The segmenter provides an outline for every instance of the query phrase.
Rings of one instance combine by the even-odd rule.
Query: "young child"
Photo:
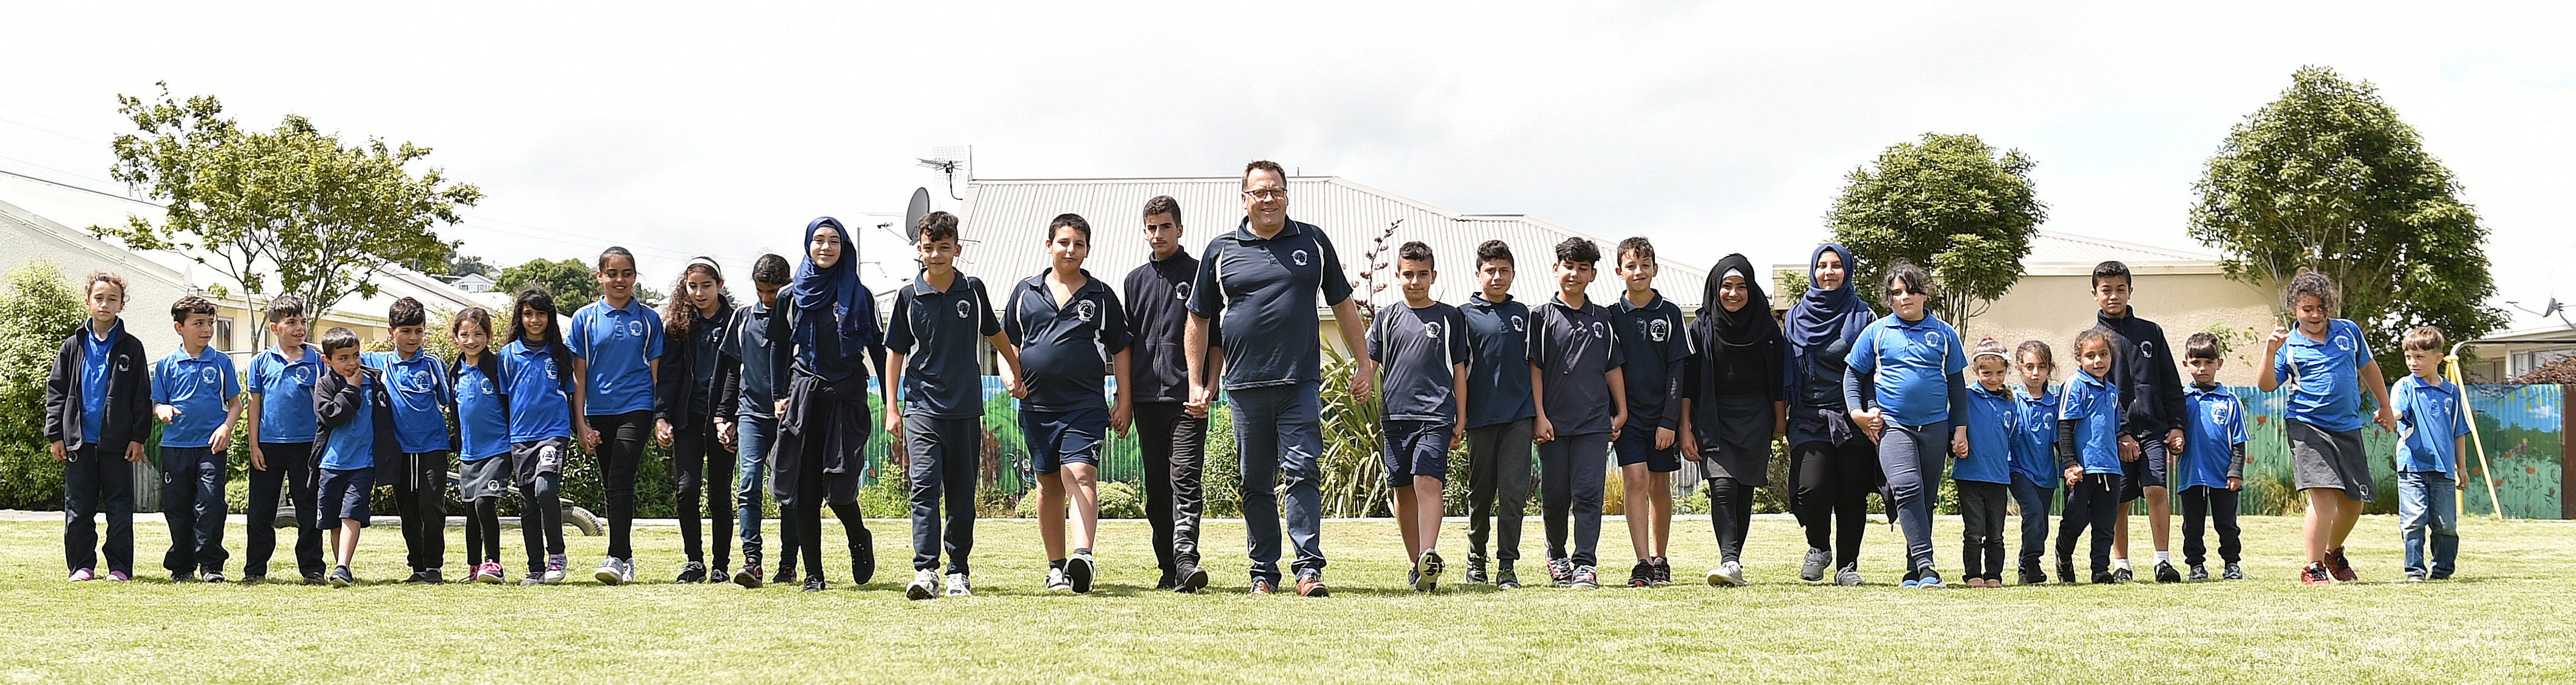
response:
[[[1624,284],[1624,296],[1612,305],[1612,318],[1626,362],[1621,366],[1630,415],[1637,420],[1637,430],[1620,431],[1614,445],[1622,472],[1623,498],[1632,545],[1638,558],[1628,582],[1630,588],[1668,585],[1672,574],[1667,556],[1672,507],[1670,473],[1680,470],[1676,450],[1681,422],[1681,366],[1692,351],[1683,327],[1683,311],[1650,287],[1658,269],[1653,244],[1642,236],[1621,240],[1616,249],[1617,271]]]
[[[1444,503],[1441,491],[1448,476],[1448,451],[1462,443],[1463,407],[1468,391],[1466,321],[1457,309],[1431,299],[1429,289],[1437,278],[1435,259],[1428,245],[1416,240],[1399,246],[1396,255],[1397,279],[1405,299],[1403,306],[1381,309],[1369,333],[1369,354],[1382,371],[1383,405],[1383,452],[1394,514],[1412,566],[1408,581],[1417,592],[1435,591],[1444,563],[1436,549]]]
[[[231,358],[207,345],[215,330],[216,305],[192,294],[180,298],[170,309],[182,346],[154,364],[151,375],[156,417],[165,425],[159,442],[163,479],[160,491],[163,513],[171,531],[171,544],[163,561],[174,582],[190,582],[202,574],[203,582],[220,583],[227,554],[222,545],[227,508],[225,501],[230,433],[241,412],[241,386]]]
[[[300,299],[290,295],[271,298],[266,310],[266,327],[275,344],[250,360],[246,427],[250,430],[250,485],[246,503],[247,543],[243,583],[257,583],[265,578],[276,541],[275,519],[282,493],[294,511],[296,540],[294,550],[298,570],[304,585],[324,585],[326,568],[315,510],[314,437],[318,432],[313,407],[313,384],[328,373],[320,349],[306,341],[308,329]]]
[[[2012,451],[2011,485],[2013,498],[2020,511],[2021,549],[2019,556],[2019,581],[2025,585],[2044,584],[2048,577],[2041,564],[2048,540],[2048,518],[2056,497],[2055,489],[2062,478],[2056,446],[2058,440],[2059,392],[2049,384],[2055,370],[2052,350],[2044,341],[2027,340],[2016,348],[2017,365],[2023,382],[2014,389],[2016,430]]]
[[[1967,392],[1963,372],[1970,362],[1956,331],[1925,309],[1932,293],[1930,275],[1915,265],[1899,262],[1890,266],[1882,283],[1891,312],[1861,332],[1847,358],[1843,392],[1854,422],[1877,442],[1880,465],[1891,495],[1890,508],[1905,538],[1908,570],[1899,587],[1939,588],[1945,585],[1937,571],[1931,538],[1933,498],[1945,464],[1944,452],[1965,453],[1969,427],[1954,420],[1966,418]]]
[[[765,254],[755,261],[751,274],[757,298],[753,306],[732,318],[732,332],[726,333],[721,371],[727,374],[724,393],[735,414],[733,423],[737,480],[735,497],[743,565],[732,577],[732,582],[747,588],[761,587],[763,580],[762,498],[771,449],[777,432],[776,400],[789,373],[789,356],[778,352],[791,336],[789,315],[778,297],[791,278],[791,265],[781,255]],[[795,544],[782,525],[777,583],[795,583]]]
[[[1520,588],[1515,569],[1533,462],[1532,437],[1536,408],[1526,361],[1530,308],[1512,298],[1509,291],[1516,275],[1514,255],[1502,240],[1488,240],[1479,245],[1476,256],[1479,291],[1460,306],[1470,350],[1463,426],[1468,454],[1468,565],[1463,581],[1472,584],[1486,584],[1488,559],[1498,562],[1490,581],[1500,589]],[[1496,542],[1495,554],[1488,556],[1488,537]]]
[[[363,365],[356,332],[344,327],[332,327],[322,337],[321,348],[330,371],[314,384],[315,409],[320,432],[316,439],[322,450],[318,460],[317,509],[325,520],[317,525],[328,531],[336,563],[327,581],[334,587],[347,587],[357,582],[351,569],[362,529],[370,525],[369,499],[380,466],[391,468],[403,462],[397,439],[391,403],[381,372]]]
[[[2132,272],[2122,262],[2108,261],[2098,264],[2091,276],[2092,295],[2099,307],[2096,324],[2113,330],[2119,358],[2109,379],[2120,393],[2123,415],[2122,456],[2124,463],[2120,509],[2114,527],[2115,574],[2122,583],[2130,580],[2128,502],[2146,498],[2156,561],[2157,582],[2180,582],[2182,576],[2173,568],[2168,544],[2171,510],[2167,480],[2172,458],[2187,447],[2183,426],[2188,421],[2181,383],[2169,342],[2160,326],[2137,316],[2129,301],[2133,294]]]
[[[794,357],[789,376],[773,405],[779,428],[771,487],[783,510],[781,525],[805,565],[803,591],[819,592],[827,588],[822,569],[820,511],[828,505],[843,526],[850,552],[853,584],[866,585],[876,569],[871,534],[855,501],[861,476],[866,469],[865,448],[872,433],[866,399],[871,377],[867,362],[874,361],[878,374],[892,368],[885,356],[871,293],[857,277],[858,253],[844,227],[832,217],[818,217],[806,226],[805,260],[796,273],[787,300],[792,327],[784,340],[774,340],[773,354]],[[954,217],[934,212],[947,227],[947,240],[954,245]],[[972,513],[971,493],[952,495],[965,500],[969,517]],[[916,469],[926,455],[918,450],[910,454]],[[888,407],[896,406],[890,389],[885,398]]]
[[[2359,578],[2343,553],[2343,544],[2367,503],[2375,500],[2374,481],[2360,435],[2364,422],[2360,390],[2366,390],[2378,404],[2375,420],[2386,430],[2396,431],[2396,412],[2387,395],[2387,386],[2357,323],[2331,316],[2339,302],[2335,285],[2321,274],[2306,270],[2293,277],[2285,289],[2283,305],[2295,316],[2296,329],[2277,325],[2267,340],[2266,357],[2273,361],[2257,376],[2258,388],[2268,392],[2287,385],[2285,432],[2290,444],[2294,481],[2309,501],[2304,533],[2307,563],[2299,579],[2310,586],[2353,581]]]
[[[1105,283],[1081,268],[1088,255],[1091,226],[1078,214],[1062,214],[1051,220],[1043,244],[1052,268],[1021,280],[1007,293],[1001,329],[1020,352],[1026,375],[1016,385],[1022,427],[1038,483],[1039,530],[1049,563],[1043,587],[1088,594],[1094,580],[1098,512],[1097,476],[1109,431],[1114,427],[1123,438],[1131,420],[1128,347],[1131,340],[1121,302]],[[1114,405],[1104,399],[1100,378],[1115,376],[1117,399]],[[1071,497],[1072,550],[1067,554],[1065,505]]]
[[[491,352],[493,322],[487,309],[470,306],[456,313],[450,322],[451,339],[458,356],[450,362],[451,415],[455,417],[460,476],[458,490],[461,500],[469,505],[465,533],[469,581],[494,585],[506,579],[506,570],[498,561],[501,543],[497,508],[512,482],[511,459],[501,458],[510,452],[509,389],[502,374],[500,358]]]
[[[2074,343],[2079,371],[2068,380],[2060,398],[2057,446],[2059,475],[2067,485],[2056,548],[2056,564],[2059,583],[2075,583],[2073,553],[2078,537],[2090,531],[2091,583],[2104,584],[2120,582],[2111,567],[2112,520],[2117,516],[2123,471],[2119,444],[2121,413],[2118,388],[2108,380],[2119,352],[2118,335],[2107,327],[2098,325],[2079,334]]]
[[[1702,306],[1690,333],[1695,351],[1684,364],[1682,456],[1702,465],[1711,506],[1712,528],[1719,546],[1720,564],[1704,577],[1711,586],[1740,586],[1746,584],[1740,556],[1750,527],[1755,488],[1770,485],[1769,472],[1774,439],[1787,431],[1787,345],[1754,266],[1741,254],[1729,254],[1712,267],[1704,284]]]
[[[2445,580],[2455,572],[2459,541],[2456,528],[2457,492],[2465,483],[2455,477],[2463,472],[2459,459],[2466,451],[2470,417],[2466,399],[2455,384],[2447,383],[2440,372],[2447,344],[2441,330],[2428,326],[2411,329],[2401,343],[2410,375],[2399,380],[2390,391],[2390,400],[2399,413],[2400,438],[2397,477],[2406,580]],[[2431,561],[2426,564],[2428,533]]]
[[[563,467],[582,408],[572,355],[556,325],[557,309],[551,294],[539,285],[523,288],[514,298],[508,344],[499,353],[501,393],[507,396],[511,471],[521,492],[523,541],[529,564],[521,586],[563,583],[567,575],[561,495]]]
[[[1964,526],[1963,541],[1963,577],[1968,587],[2001,587],[2005,555],[2003,529],[2009,495],[2013,446],[2018,435],[2019,403],[2005,383],[2011,372],[2006,347],[1989,336],[1980,342],[1971,357],[1970,368],[1976,375],[1967,390],[1966,412],[1962,420],[1966,433],[1965,443],[1952,445],[1956,460],[1952,474]]]
[[[722,271],[711,258],[698,257],[685,266],[661,312],[672,350],[660,360],[656,390],[657,440],[670,450],[677,514],[686,559],[675,579],[675,583],[730,582],[730,559],[733,513],[732,471],[738,459],[729,445],[734,411],[722,402],[724,379],[733,374],[720,348],[737,310],[726,292]],[[713,542],[713,569],[708,566],[705,546]],[[701,538],[702,523],[713,526],[712,536]]]
[[[595,274],[602,296],[573,314],[564,340],[575,356],[573,367],[585,415],[573,425],[584,446],[595,457],[602,479],[609,536],[608,551],[592,577],[604,585],[621,585],[635,580],[631,533],[637,471],[654,422],[655,383],[664,345],[664,320],[633,296],[637,272],[633,255],[623,247],[610,247],[598,256]]]
[[[2192,386],[2186,392],[2189,431],[2176,470],[2183,512],[2184,551],[2189,581],[2207,580],[2204,520],[2218,532],[2224,580],[2242,579],[2240,529],[2236,521],[2245,461],[2244,446],[2248,439],[2243,402],[2230,390],[2217,382],[2216,376],[2224,366],[2223,350],[2215,335],[2204,332],[2194,334],[2186,341],[2184,364],[2192,377]]]
[[[446,477],[457,438],[449,429],[447,410],[454,402],[451,381],[445,362],[423,352],[427,320],[422,304],[407,296],[391,304],[387,317],[388,335],[395,350],[361,354],[362,364],[379,372],[392,403],[394,438],[401,452],[400,459],[378,475],[393,488],[412,573],[404,583],[444,583]]]
[[[1205,588],[1211,577],[1200,565],[1200,534],[1205,504],[1203,487],[1208,419],[1208,404],[1192,401],[1194,392],[1211,384],[1221,373],[1190,376],[1187,353],[1188,295],[1201,264],[1179,245],[1185,231],[1178,202],[1169,196],[1155,196],[1142,209],[1143,236],[1151,257],[1128,273],[1121,294],[1132,339],[1128,348],[1130,375],[1136,386],[1129,392],[1142,466],[1147,518],[1159,573],[1156,588],[1193,594]],[[1202,343],[1200,352],[1217,367],[1222,365],[1221,347]],[[1211,321],[1211,341],[1222,340],[1222,323]]]
[[[1595,277],[1599,254],[1597,245],[1584,238],[1570,238],[1556,245],[1553,270],[1559,293],[1548,305],[1533,312],[1527,355],[1534,397],[1539,397],[1533,439],[1540,447],[1543,518],[1548,538],[1549,573],[1555,586],[1597,589],[1596,553],[1602,506],[1606,449],[1629,417],[1622,367],[1626,358],[1608,310],[1587,300],[1586,289]],[[1569,515],[1574,548],[1570,556],[1567,549]]]
[[[1009,367],[1004,380],[1015,392],[1022,372],[1017,350],[1003,333],[981,280],[960,273],[953,265],[961,249],[955,216],[935,211],[921,219],[917,254],[924,267],[914,282],[897,293],[886,339],[888,387],[901,387],[903,403],[887,400],[885,417],[888,434],[904,440],[911,481],[915,579],[907,586],[907,596],[916,600],[929,599],[938,591],[942,545],[949,559],[945,575],[947,596],[971,596],[967,558],[972,549],[976,477],[980,467],[983,405],[977,339],[987,341]],[[945,500],[946,537],[941,534],[942,496]]]
[[[51,457],[65,464],[65,549],[70,581],[85,581],[100,577],[95,567],[102,552],[109,567],[104,577],[116,581],[128,581],[132,575],[134,480],[131,464],[145,458],[143,441],[150,437],[155,410],[144,350],[139,340],[124,330],[119,316],[126,302],[125,280],[113,273],[95,272],[82,279],[81,290],[89,319],[62,342],[45,391],[45,433]],[[94,522],[103,508],[108,521],[103,548]]]

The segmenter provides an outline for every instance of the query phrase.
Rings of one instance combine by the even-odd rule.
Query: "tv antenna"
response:
[[[962,173],[969,181],[973,180],[971,146],[934,147],[930,158],[916,158],[917,165],[931,170],[945,177],[949,194],[953,200],[962,201],[962,197],[958,197],[956,190],[956,182]]]

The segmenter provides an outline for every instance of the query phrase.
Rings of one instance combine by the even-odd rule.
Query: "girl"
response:
[[[772,491],[784,510],[781,524],[787,541],[798,546],[806,571],[804,591],[819,592],[826,588],[820,556],[820,510],[827,502],[846,529],[851,547],[853,583],[864,585],[872,578],[875,565],[871,538],[855,500],[860,473],[865,467],[864,449],[873,431],[866,395],[871,372],[862,360],[872,360],[879,374],[885,370],[885,353],[870,291],[860,283],[855,271],[856,252],[841,224],[829,216],[812,220],[805,232],[806,256],[787,292],[793,356],[789,385],[778,402],[779,432],[773,467]],[[891,389],[884,398],[887,406],[895,406]]]
[[[1955,330],[1925,310],[1930,294],[1930,276],[1917,266],[1900,262],[1890,268],[1883,283],[1891,314],[1870,325],[1856,337],[1848,358],[1842,391],[1852,420],[1878,444],[1878,460],[1890,492],[1890,507],[1906,540],[1908,570],[1901,587],[1941,588],[1944,583],[1936,571],[1931,538],[1932,495],[1944,468],[1944,441],[1954,453],[1967,451],[1966,427],[1952,420],[1964,417],[1966,396],[1962,372],[1969,362]]]
[[[575,359],[556,325],[557,310],[552,295],[542,287],[531,285],[515,297],[508,345],[500,352],[501,392],[507,393],[512,470],[521,491],[523,537],[529,560],[529,571],[521,585],[556,584],[565,581],[567,561],[562,526],[561,486],[563,462],[582,414],[583,397],[574,378]]]
[[[2383,377],[2356,323],[2331,316],[2339,302],[2335,286],[2321,274],[2305,270],[2292,278],[2284,292],[2284,304],[2296,318],[2297,330],[2277,325],[2266,341],[2271,364],[2256,377],[2259,389],[2269,392],[2286,384],[2291,388],[2285,412],[2296,486],[2310,499],[2304,531],[2307,564],[2301,574],[2302,583],[2317,585],[2358,580],[2342,548],[2365,504],[2374,500],[2374,481],[2361,439],[2362,417],[2359,390],[2368,390],[2378,407],[2374,420],[2386,430],[2395,431],[2395,417]]]
[[[500,544],[497,508],[511,481],[511,460],[499,458],[511,451],[508,397],[499,357],[490,352],[491,317],[482,307],[467,307],[451,319],[451,337],[458,354],[449,366],[455,392],[449,412],[456,417],[460,452],[460,496],[470,504],[465,535],[471,582],[502,583],[507,571],[499,564]]]
[[[1982,340],[1971,356],[1971,370],[1977,375],[1967,390],[1966,413],[1956,416],[1969,440],[1952,448],[1957,460],[1952,477],[1964,526],[1963,573],[1968,587],[2001,587],[2004,556],[2003,528],[2009,498],[2012,451],[2017,432],[2018,404],[2006,383],[2011,372],[2007,349],[1991,337]]]
[[[718,266],[710,258],[698,257],[685,267],[662,313],[670,340],[678,346],[665,359],[671,363],[658,374],[656,440],[671,451],[672,474],[686,561],[676,579],[678,583],[723,582],[729,579],[732,524],[732,406],[719,382],[730,374],[720,348],[735,312]],[[699,499],[703,492],[706,518],[713,523],[714,559],[713,574],[704,562]]]
[[[2072,556],[2077,537],[2090,529],[2091,583],[2104,584],[2118,582],[2111,572],[2111,546],[2124,469],[2119,439],[2122,416],[2119,391],[2109,378],[2119,350],[2116,332],[2098,325],[2078,335],[2074,345],[2080,372],[2070,378],[2061,396],[2057,438],[2058,468],[2067,488],[2056,548],[2057,570],[2060,583],[2075,583]]]
[[[2049,385],[2054,371],[2052,350],[2044,341],[2027,340],[2015,352],[2022,383],[2014,389],[2016,429],[2011,447],[2011,492],[2021,518],[2021,551],[2019,555],[2019,581],[2025,585],[2046,583],[2047,576],[2040,566],[2048,535],[2048,518],[2059,479],[2057,454],[2058,392]]]
[[[1848,416],[1842,386],[1847,357],[1855,339],[1878,316],[1850,284],[1848,276],[1855,266],[1846,248],[1830,244],[1819,246],[1810,257],[1809,288],[1787,315],[1785,337],[1788,346],[1789,440],[1794,461],[1790,472],[1793,509],[1804,527],[1810,547],[1801,569],[1802,580],[1820,581],[1830,560],[1836,585],[1863,585],[1856,563],[1864,531],[1865,497],[1882,482],[1871,439],[1865,438]]]
[[[1694,353],[1683,366],[1682,457],[1702,463],[1712,505],[1712,522],[1721,552],[1721,564],[1706,575],[1709,585],[1736,586],[1745,584],[1740,556],[1750,523],[1753,488],[1767,486],[1772,440],[1785,432],[1787,407],[1782,378],[1788,350],[1765,293],[1753,276],[1759,273],[1742,254],[1729,254],[1713,267],[1704,286],[1703,304],[1690,332]]]
[[[580,380],[576,390],[586,414],[575,426],[584,446],[598,461],[610,530],[608,551],[593,577],[604,585],[620,585],[634,581],[631,535],[636,472],[652,425],[658,361],[662,353],[664,320],[634,297],[635,263],[632,254],[623,247],[610,247],[598,257],[595,276],[601,288],[601,299],[581,308],[571,319],[565,341],[574,354],[572,375]]]

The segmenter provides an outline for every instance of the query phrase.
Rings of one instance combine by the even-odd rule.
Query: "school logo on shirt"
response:
[[[1093,321],[1097,310],[1097,305],[1095,301],[1086,299],[1076,303],[1075,314],[1080,321],[1087,322]]]
[[[405,377],[406,384],[405,391],[417,393],[427,392],[432,388],[433,378],[430,372],[425,370],[417,370]]]
[[[218,371],[210,366],[201,370],[200,376],[202,384],[213,385],[217,383],[219,379]]]
[[[1515,332],[1526,332],[1526,326],[1525,318],[1519,315],[1513,315],[1509,317],[1509,322],[1511,330]]]
[[[2333,342],[2338,349],[2345,352],[2349,352],[2353,350],[2353,341],[2347,336],[2339,334],[2334,337]]]
[[[1291,252],[1291,259],[1294,264],[1301,267],[1309,265],[1309,257],[1307,252],[1302,249],[1298,249]]]
[[[1670,330],[1670,323],[1665,319],[1658,318],[1649,320],[1646,325],[1646,333],[1650,340],[1659,343],[1667,341]]]
[[[299,366],[291,370],[288,378],[298,385],[309,385],[312,381],[310,369]]]
[[[971,313],[972,303],[961,299],[956,302],[956,311],[959,319],[971,318]]]
[[[641,320],[629,321],[625,326],[625,335],[635,337],[640,337],[644,336],[645,326]]]
[[[2142,358],[2153,359],[2153,345],[2146,341],[2142,340],[2137,343],[2138,353]]]
[[[116,370],[119,372],[125,372],[130,370],[130,360],[126,357],[121,355],[116,358]]]
[[[551,359],[549,359],[544,363],[546,375],[549,380],[554,380],[558,379],[557,370]]]
[[[1925,339],[1926,343],[1934,347],[1938,347],[1942,344],[1941,340],[1943,335],[1938,331],[1928,331],[1925,335]]]
[[[1606,337],[1606,327],[1602,322],[1596,321],[1590,324],[1592,336],[1597,339],[1601,339]]]
[[[2212,417],[2214,422],[2224,424],[2230,421],[2231,414],[2235,411],[2231,403],[2221,402],[2212,407]]]
[[[1192,287],[1191,282],[1179,282],[1174,294],[1176,299],[1186,302],[1189,296],[1189,292]]]
[[[1443,324],[1440,322],[1435,321],[1423,323],[1426,338],[1435,340],[1440,338]]]

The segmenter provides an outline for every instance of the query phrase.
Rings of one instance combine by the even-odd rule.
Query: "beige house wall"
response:
[[[2277,298],[2273,291],[2226,278],[2214,265],[2134,266],[2134,294],[2131,301],[2137,315],[2162,325],[2177,356],[2191,333],[2218,329],[2232,332],[2221,337],[2232,344],[2219,380],[2228,384],[2252,386],[2263,339],[2273,327]],[[1982,314],[1961,328],[1970,345],[1989,335],[2013,348],[2030,338],[2047,342],[2056,354],[2061,380],[2074,369],[2071,346],[2076,335],[2095,324],[2099,309],[2091,297],[2089,267],[2036,266]]]

